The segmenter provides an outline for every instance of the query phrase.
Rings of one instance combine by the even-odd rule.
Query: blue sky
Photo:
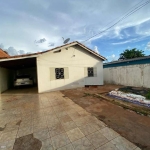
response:
[[[0,3],[1,8],[0,11],[0,17],[1,21],[0,26],[0,47],[7,51],[12,55],[37,52],[47,50],[52,48],[63,44],[62,37],[71,39],[70,42],[74,41],[78,41],[84,44],[90,48],[96,51],[108,59],[108,61],[117,60],[120,53],[127,49],[137,48],[138,49],[143,50],[146,55],[150,55],[150,3],[145,6],[124,20],[120,22],[108,31],[94,37],[86,42],[83,42],[90,37],[104,30],[111,25],[117,21],[120,17],[139,4],[147,1],[145,0],[138,0],[134,1],[128,0],[112,0],[114,1],[106,0],[105,1],[99,0],[89,0],[91,1],[83,0],[79,0],[73,1],[67,0],[63,1],[57,0],[21,0],[12,0],[14,1],[6,0],[1,0]]]

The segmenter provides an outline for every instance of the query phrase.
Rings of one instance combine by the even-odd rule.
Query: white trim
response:
[[[22,57],[10,58],[4,59],[0,59],[0,62],[7,61],[16,60],[29,58],[33,58],[39,56],[37,55],[34,55],[30,56]]]
[[[106,59],[102,57],[98,54],[95,52],[91,50],[90,51],[88,47],[87,49],[87,47],[82,45],[79,43],[77,43],[77,44],[91,53],[95,55],[103,60],[107,60]]]

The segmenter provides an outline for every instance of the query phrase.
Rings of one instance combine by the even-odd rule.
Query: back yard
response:
[[[74,89],[70,90],[66,90],[62,92],[65,96],[66,97],[68,97],[76,103],[82,107],[94,116],[95,116],[100,120],[107,124],[109,127],[113,129],[127,139],[135,144],[142,149],[146,150],[150,149],[150,119],[150,109],[145,107],[139,106],[135,104],[132,104],[128,102],[124,102],[119,100],[113,99],[107,96],[107,93],[117,88],[121,88],[123,86],[111,85],[104,85],[106,86],[101,86],[96,88],[92,87]]]

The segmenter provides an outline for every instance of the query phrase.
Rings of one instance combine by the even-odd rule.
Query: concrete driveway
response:
[[[94,150],[92,149],[101,150],[138,150],[140,149],[130,142],[108,127],[102,122],[87,112],[81,107],[68,98],[63,96],[62,92],[50,92],[52,93],[38,94],[2,94],[0,98],[0,150],[52,150],[56,149],[61,150]]]

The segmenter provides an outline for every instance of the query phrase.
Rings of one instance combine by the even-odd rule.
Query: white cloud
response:
[[[0,48],[7,52],[9,52],[7,53],[11,56],[20,55],[26,54],[27,52],[23,50],[18,50],[12,46],[10,46],[7,48],[5,48],[5,47],[1,42],[0,47]]]
[[[127,45],[127,49],[130,49],[132,47],[128,46]]]
[[[4,46],[1,42],[0,47],[2,49],[4,49]]]
[[[43,43],[47,40],[45,38],[41,38],[43,39],[35,40],[35,43]]]
[[[99,54],[99,51],[97,46],[94,46],[94,51]]]
[[[111,55],[106,57],[108,61],[114,61],[118,60],[119,56],[117,56],[114,54]]]
[[[55,45],[55,43],[53,43],[49,42],[48,44],[50,45],[47,47],[51,47]]]
[[[13,47],[9,47],[8,49],[5,49],[8,53],[10,56],[18,55],[18,54],[17,50]]]
[[[150,36],[141,36],[143,37],[139,37],[127,40],[121,41],[122,42],[110,43],[113,45],[119,45],[128,43],[132,43],[130,42],[134,43],[145,40],[146,39],[150,37]]]
[[[7,0],[1,2],[0,17],[3,21],[0,25],[1,33],[0,40],[7,48],[11,45],[18,50],[22,49],[26,51],[36,52],[41,50],[45,50],[49,49],[49,42],[54,44],[54,46],[58,46],[63,44],[61,37],[71,38],[70,42],[76,40],[83,41],[99,32],[104,30],[111,25],[113,20],[117,21],[118,18],[127,11],[127,8],[131,8],[137,3],[141,0],[134,1],[128,0],[125,1],[121,0],[116,0],[112,1],[108,0],[104,1],[95,0],[95,1],[80,0],[72,1],[68,0],[64,1],[54,0],[56,1],[42,0],[44,1],[36,0],[26,0],[26,4],[25,4],[18,0],[14,0],[12,3]],[[142,24],[149,20],[150,12],[149,6],[147,5],[123,21],[118,24],[110,30],[93,38],[91,42],[96,39],[101,38],[115,38],[122,39],[123,37],[121,31],[128,27],[137,27],[138,25],[142,25],[136,29],[136,34],[143,36],[149,36],[148,24],[146,29]],[[38,47],[34,42],[35,39],[42,39],[45,38],[46,40],[45,42],[38,44]],[[85,43],[87,47],[90,43],[89,41]]]
[[[119,38],[120,39],[122,39],[123,38],[121,33],[120,33],[122,29],[118,26],[114,28],[114,32],[115,36]]]
[[[148,50],[150,50],[150,42],[148,42],[145,49]]]
[[[18,55],[22,55],[26,53],[24,50],[19,50],[18,53]]]

